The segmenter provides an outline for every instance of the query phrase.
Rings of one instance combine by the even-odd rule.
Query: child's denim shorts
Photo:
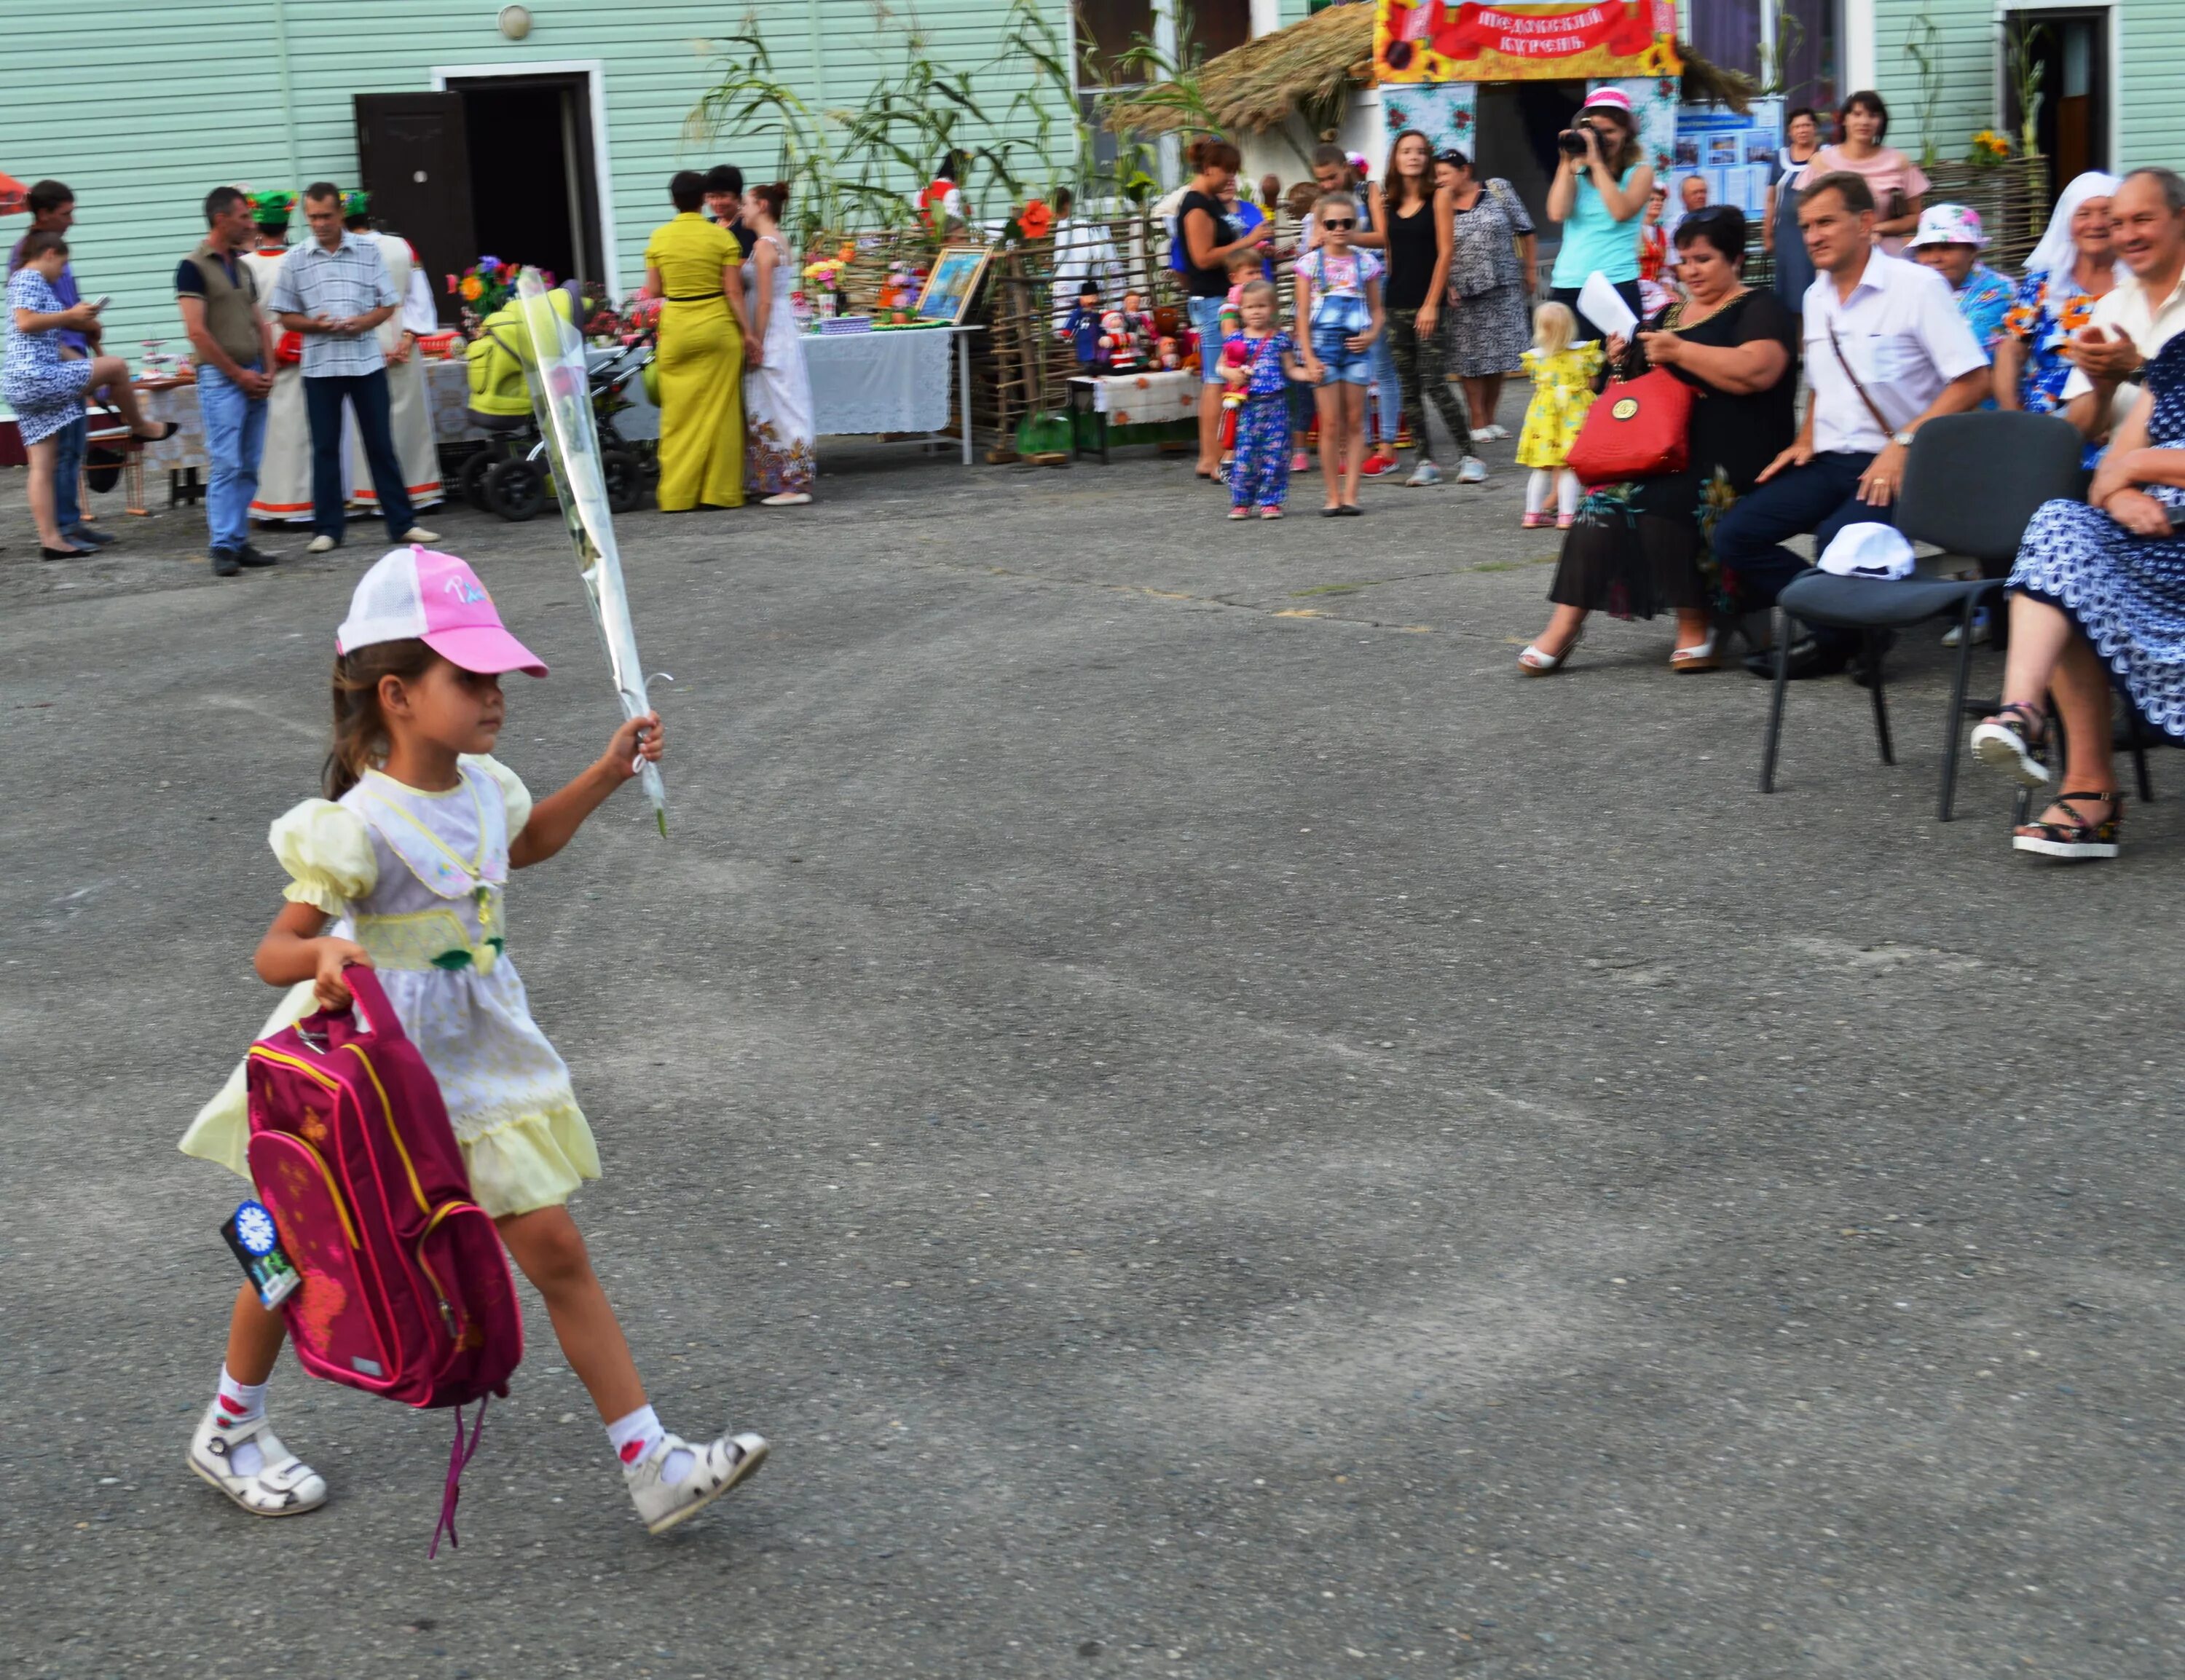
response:
[[[1314,354],[1325,369],[1322,384],[1350,383],[1367,387],[1373,382],[1372,349],[1355,350],[1348,348],[1346,339],[1367,329],[1371,321],[1355,326],[1346,324],[1315,324],[1311,335]]]
[[[1314,353],[1327,371],[1322,384],[1348,382],[1363,386],[1373,383],[1372,347],[1361,350],[1349,349],[1344,340],[1371,329],[1372,314],[1362,299],[1332,295],[1317,300],[1313,313],[1310,334]]]

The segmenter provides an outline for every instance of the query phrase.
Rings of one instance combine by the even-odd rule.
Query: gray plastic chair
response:
[[[2014,412],[1978,412],[1937,418],[1921,427],[1910,446],[1895,523],[1907,538],[1942,548],[1942,555],[1921,564],[1930,572],[1976,561],[1982,575],[1972,579],[1923,577],[1894,582],[1841,577],[1814,570],[1801,574],[1780,591],[1775,617],[1775,675],[1761,776],[1761,791],[1772,794],[1788,684],[1787,659],[1793,620],[1864,633],[1876,735],[1883,762],[1894,764],[1883,679],[1881,633],[1955,615],[1960,626],[1957,668],[1948,714],[1938,820],[1951,820],[1976,609],[1985,602],[2000,606],[2005,578],[2031,517],[2048,500],[2082,500],[2087,478],[2081,465],[2083,441],[2076,429],[2061,417]]]

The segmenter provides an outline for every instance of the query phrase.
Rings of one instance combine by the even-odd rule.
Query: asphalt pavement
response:
[[[95,563],[36,560],[16,472],[0,483],[0,1112],[14,1167],[0,1183],[0,1331],[12,1391],[0,1452],[0,1669],[28,1676],[351,1677],[1468,1677],[2167,1680],[2185,1671],[2178,1023],[2185,757],[2162,752],[2117,864],[2065,870],[2011,852],[2007,792],[1969,767],[1955,823],[1935,821],[1946,656],[1925,633],[1892,657],[1899,763],[1877,761],[1864,693],[1838,680],[1794,690],[1780,792],[1755,790],[1766,688],[1739,672],[1673,678],[1668,626],[1596,622],[1566,674],[1521,680],[1513,656],[1543,622],[1554,533],[1523,533],[1507,444],[1484,488],[1368,487],[1365,519],[1233,524],[1180,460],[1014,470],[831,451],[813,507],[627,519],[621,533],[646,665],[670,673],[668,839],[629,792],[510,894],[510,950],[575,1075],[606,1164],[573,1204],[669,1427],[764,1431],[775,1457],[749,1486],[664,1541],[638,1526],[599,1426],[528,1291],[531,1352],[464,1485],[458,1549],[426,1560],[451,1426],[280,1369],[272,1415],[333,1493],[302,1520],[251,1521],[184,1470],[237,1275],[216,1231],[243,1186],[173,1147],[271,1007],[249,957],[280,896],[266,823],[316,787],[332,629],[380,535],[256,576],[212,578],[192,511],[110,520],[127,543]],[[501,756],[542,792],[590,761],[615,721],[604,665],[559,527],[433,514],[554,676],[512,684]]]

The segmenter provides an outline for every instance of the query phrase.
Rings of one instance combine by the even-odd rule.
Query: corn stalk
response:
[[[728,36],[693,43],[710,61],[719,78],[686,115],[681,132],[685,146],[711,145],[724,133],[738,137],[777,136],[779,179],[796,185],[790,219],[802,244],[819,229],[837,226],[846,201],[822,119],[808,107],[794,87],[777,76],[754,14],[746,14],[739,30]]]
[[[2038,116],[2044,100],[2045,62],[2036,54],[2050,36],[2047,25],[2022,20],[2005,30],[2006,71],[2019,109],[2020,121],[2020,155],[2031,156],[2038,150]]]
[[[1940,159],[1933,133],[1945,75],[1942,57],[1942,33],[1928,10],[1923,8],[1908,24],[1903,50],[1915,65],[1919,83],[1922,169],[1931,171]]]

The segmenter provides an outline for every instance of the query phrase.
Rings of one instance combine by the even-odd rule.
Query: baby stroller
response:
[[[533,410],[522,356],[516,347],[513,304],[489,318],[469,348],[470,421],[488,435],[488,441],[464,461],[456,483],[471,505],[516,523],[528,521],[541,512],[550,488],[548,452]],[[601,450],[601,463],[610,507],[616,513],[633,512],[644,502],[648,477],[644,458],[622,438],[613,422],[613,413],[631,405],[623,393],[651,358],[651,342],[640,338],[589,370],[587,382]],[[556,312],[569,314],[566,292],[551,293]]]

